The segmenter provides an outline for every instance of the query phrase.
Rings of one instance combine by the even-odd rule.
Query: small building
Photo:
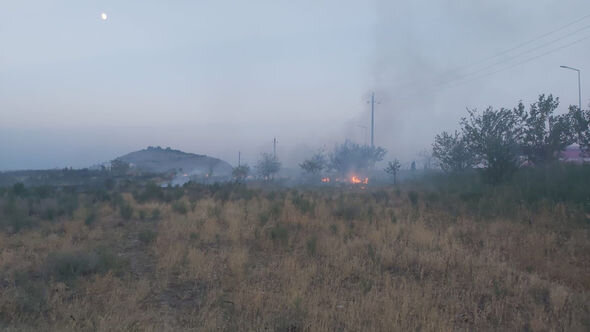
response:
[[[590,154],[584,153],[578,144],[573,144],[565,148],[560,154],[559,160],[563,162],[570,163],[581,164],[586,163],[590,163]]]

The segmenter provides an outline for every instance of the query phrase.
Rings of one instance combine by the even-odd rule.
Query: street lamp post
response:
[[[582,109],[581,102],[581,77],[580,79],[581,73],[581,71],[582,70],[571,67],[562,65],[561,68],[572,70],[577,72],[578,76],[578,80],[579,96],[579,107],[580,111]]]

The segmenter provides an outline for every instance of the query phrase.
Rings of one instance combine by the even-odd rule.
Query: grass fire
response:
[[[298,332],[401,331],[590,331],[590,100],[586,83],[590,66],[590,0],[401,1],[82,1],[4,0],[0,14],[0,331],[232,331]]]

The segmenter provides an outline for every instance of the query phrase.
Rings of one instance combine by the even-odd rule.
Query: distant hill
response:
[[[183,170],[181,171],[191,176],[198,176],[212,173],[215,176],[231,176],[232,166],[228,163],[222,160],[204,155],[189,153],[169,148],[153,147],[149,147],[140,151],[132,152],[116,159],[126,162],[139,169],[149,172],[160,173]]]

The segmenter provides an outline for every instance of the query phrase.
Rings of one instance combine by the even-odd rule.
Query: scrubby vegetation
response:
[[[583,110],[575,106],[570,106],[568,113],[557,115],[555,114],[559,104],[559,98],[555,98],[551,95],[546,96],[542,94],[535,103],[530,104],[528,111],[522,101],[513,109],[502,108],[498,109],[490,107],[482,112],[475,110],[468,110],[468,116],[460,120],[460,131],[453,134],[444,132],[436,136],[433,146],[433,154],[442,170],[449,173],[459,173],[470,170],[476,165],[483,171],[479,172],[487,182],[496,184],[510,180],[516,171],[523,165],[544,167],[558,160],[562,151],[569,145],[574,143],[578,144],[582,152],[580,157],[587,155],[590,148],[590,110]]]
[[[590,329],[590,188],[590,169],[586,166],[561,166],[519,170],[511,182],[492,186],[475,172],[452,176],[438,175],[393,187],[327,187],[313,189],[251,189],[242,184],[189,185],[179,188],[161,188],[152,184],[120,183],[112,189],[88,190],[16,185],[0,190],[0,328],[23,330],[259,330],[293,331],[438,330],[553,330],[582,331]]]

